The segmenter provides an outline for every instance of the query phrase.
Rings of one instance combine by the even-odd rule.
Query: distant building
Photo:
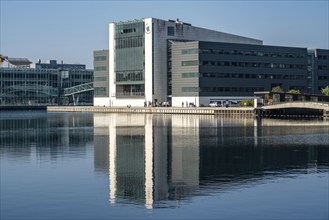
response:
[[[70,105],[77,104],[92,105],[93,101],[93,93],[92,89],[93,71],[85,69],[85,64],[78,67],[75,64],[71,65],[70,64],[64,65],[60,64],[56,66],[56,62],[52,62],[51,66],[44,64],[38,63],[35,68],[27,68],[24,61],[24,66],[20,65],[16,65],[8,59],[12,65],[9,67],[4,67],[0,68],[0,105]],[[89,85],[91,82],[90,89],[86,89],[86,86],[82,87],[87,91],[81,90],[80,85]]]
[[[36,64],[35,62],[35,68],[38,69],[65,69],[78,70],[82,70],[86,69],[86,65],[82,64],[66,64],[61,61],[61,63],[57,63],[57,61],[55,60],[51,60],[47,63],[41,63],[41,62],[40,58]]]

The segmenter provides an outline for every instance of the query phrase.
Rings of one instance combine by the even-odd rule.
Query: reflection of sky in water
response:
[[[0,122],[0,144],[2,201],[6,201],[1,210],[5,217],[39,217],[106,218],[110,217],[159,218],[209,218],[260,218],[266,216],[270,218],[292,218],[328,216],[328,197],[324,196],[328,194],[329,135],[327,122],[319,121],[295,121],[265,120],[259,121],[249,118],[218,118],[213,116],[177,115],[79,114],[80,113],[48,114],[41,112],[20,112],[16,118],[10,113],[1,113]],[[313,209],[301,215],[308,206]]]

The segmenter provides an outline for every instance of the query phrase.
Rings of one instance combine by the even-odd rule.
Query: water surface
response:
[[[49,113],[41,111],[0,112],[0,177],[1,219],[72,219],[147,218],[230,219],[328,219],[329,122],[320,121],[255,120],[251,118],[225,118],[213,116],[179,115],[120,114],[84,113]]]

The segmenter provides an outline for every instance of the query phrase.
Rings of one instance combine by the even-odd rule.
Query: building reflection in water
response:
[[[265,178],[274,178],[278,175],[287,175],[293,172],[300,172],[304,173],[310,171],[321,172],[318,167],[328,170],[329,160],[327,156],[329,152],[328,143],[329,126],[327,122],[298,122],[274,120],[257,120],[250,118],[218,118],[208,115],[199,116],[193,115],[161,115],[139,114],[94,114],[94,130],[95,170],[109,172],[109,199],[111,203],[130,203],[145,204],[146,208],[151,208],[172,205],[167,202],[175,201],[174,205],[194,195],[209,193],[213,190],[219,191],[232,187],[247,184],[252,184]]]
[[[33,158],[40,160],[55,160],[59,158],[76,155],[78,157],[86,154],[87,146],[92,146],[93,142],[93,114],[52,113],[48,113],[44,111],[3,111],[0,115],[0,129],[1,133],[0,140],[0,155],[4,157],[20,157],[29,160]]]

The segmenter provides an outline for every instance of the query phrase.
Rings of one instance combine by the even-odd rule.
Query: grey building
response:
[[[107,98],[109,95],[109,50],[96,50],[98,51],[94,51],[93,56],[94,54],[94,97],[98,99]]]
[[[172,97],[172,102],[174,106],[186,105],[186,103],[192,103],[198,106],[203,105],[209,105],[211,101],[241,100],[249,97],[251,98],[256,91],[270,91],[274,87],[279,86],[285,91],[295,89],[305,93],[311,92],[309,87],[315,87],[314,93],[320,93],[319,89],[324,87],[329,84],[328,77],[328,65],[327,54],[328,50],[316,50],[312,53],[314,62],[313,73],[309,73],[308,66],[310,54],[306,48],[287,47],[245,44],[195,41],[186,42],[168,41],[168,59],[170,63],[168,69],[168,97]]]
[[[318,94],[321,93],[321,89],[327,86],[329,86],[329,50],[321,49],[314,49],[308,51],[308,88],[310,93]]]

